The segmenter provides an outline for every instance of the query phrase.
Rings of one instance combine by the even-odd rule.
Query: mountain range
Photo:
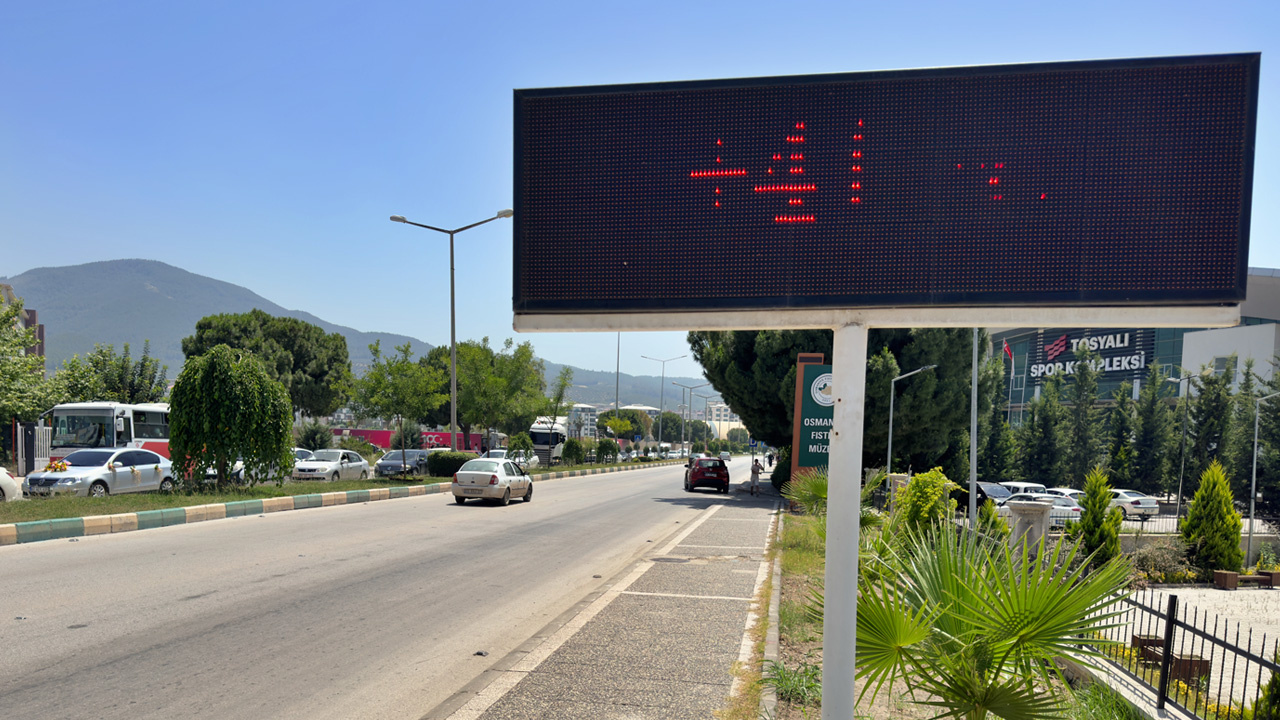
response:
[[[169,367],[169,379],[176,378],[185,360],[181,348],[181,339],[193,334],[197,321],[208,315],[247,312],[256,308],[273,315],[297,318],[346,337],[350,359],[357,374],[373,360],[367,346],[379,340],[383,349],[410,343],[414,355],[426,354],[433,345],[411,337],[392,333],[364,331],[331,323],[304,311],[286,309],[241,286],[196,274],[155,260],[124,259],[69,266],[36,268],[9,278],[0,277],[30,309],[34,309],[45,328],[46,367],[53,372],[66,358],[91,352],[95,344],[110,344],[120,351],[127,342],[134,358],[140,357],[145,341],[150,341],[151,355]],[[570,396],[575,401],[601,405],[614,402],[615,374],[576,368]],[[620,375],[618,382],[622,404],[659,405],[659,377]],[[667,408],[675,408],[680,389],[668,385],[665,392]],[[548,382],[556,377],[563,365],[545,362]],[[701,385],[705,379],[672,377],[667,380],[690,385]]]

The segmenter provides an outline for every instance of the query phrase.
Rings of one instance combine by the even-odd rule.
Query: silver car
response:
[[[0,502],[21,500],[23,496],[22,486],[17,481],[4,467],[0,466]]]
[[[452,485],[452,493],[457,504],[464,504],[468,498],[480,498],[497,501],[502,505],[507,505],[513,497],[522,498],[526,503],[532,501],[533,479],[521,468],[511,461],[494,459],[475,459],[467,462],[454,474]]]
[[[43,471],[30,474],[24,484],[28,496],[47,496],[61,494],[95,497],[131,492],[160,491],[167,492],[173,490],[172,467],[170,460],[152,451],[136,448],[117,448],[113,449],[84,449],[70,453],[60,464],[52,463]]]
[[[354,451],[338,449],[324,449],[315,451],[311,458],[299,461],[295,464],[292,476],[295,480],[366,480],[369,475],[369,464],[364,458]]]
[[[1010,502],[1029,501],[1050,502],[1053,506],[1049,512],[1050,527],[1057,528],[1065,527],[1067,521],[1077,521],[1081,518],[1082,508],[1075,500],[1067,497],[1045,493],[1015,493],[1006,499],[1004,503],[997,508],[997,514],[1009,519],[1012,515],[1012,509],[1009,505]]]
[[[1157,499],[1135,490],[1119,489],[1112,489],[1113,497],[1109,506],[1120,508],[1124,514],[1125,519],[1136,519],[1144,521],[1158,514],[1159,510]]]

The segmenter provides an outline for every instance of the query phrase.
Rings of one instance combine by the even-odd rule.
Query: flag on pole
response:
[[[1010,347],[1008,344],[1007,340],[1003,340],[1003,348],[1004,352],[1008,355],[1011,361],[1015,358],[1014,357]]]

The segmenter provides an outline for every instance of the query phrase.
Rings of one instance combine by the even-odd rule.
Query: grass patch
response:
[[[136,493],[97,498],[62,496],[46,498],[33,498],[18,502],[0,503],[0,524],[52,519],[114,514],[289,496],[333,492],[433,484],[443,482],[436,478],[385,478],[376,480],[325,482],[290,482],[280,486],[270,483],[240,488],[230,488],[220,492],[184,493]]]

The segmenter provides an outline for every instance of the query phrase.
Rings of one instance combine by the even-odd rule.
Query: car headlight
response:
[[[61,478],[57,481],[57,485],[70,485],[79,483],[83,481],[83,478],[79,477],[67,477],[65,478]]]

